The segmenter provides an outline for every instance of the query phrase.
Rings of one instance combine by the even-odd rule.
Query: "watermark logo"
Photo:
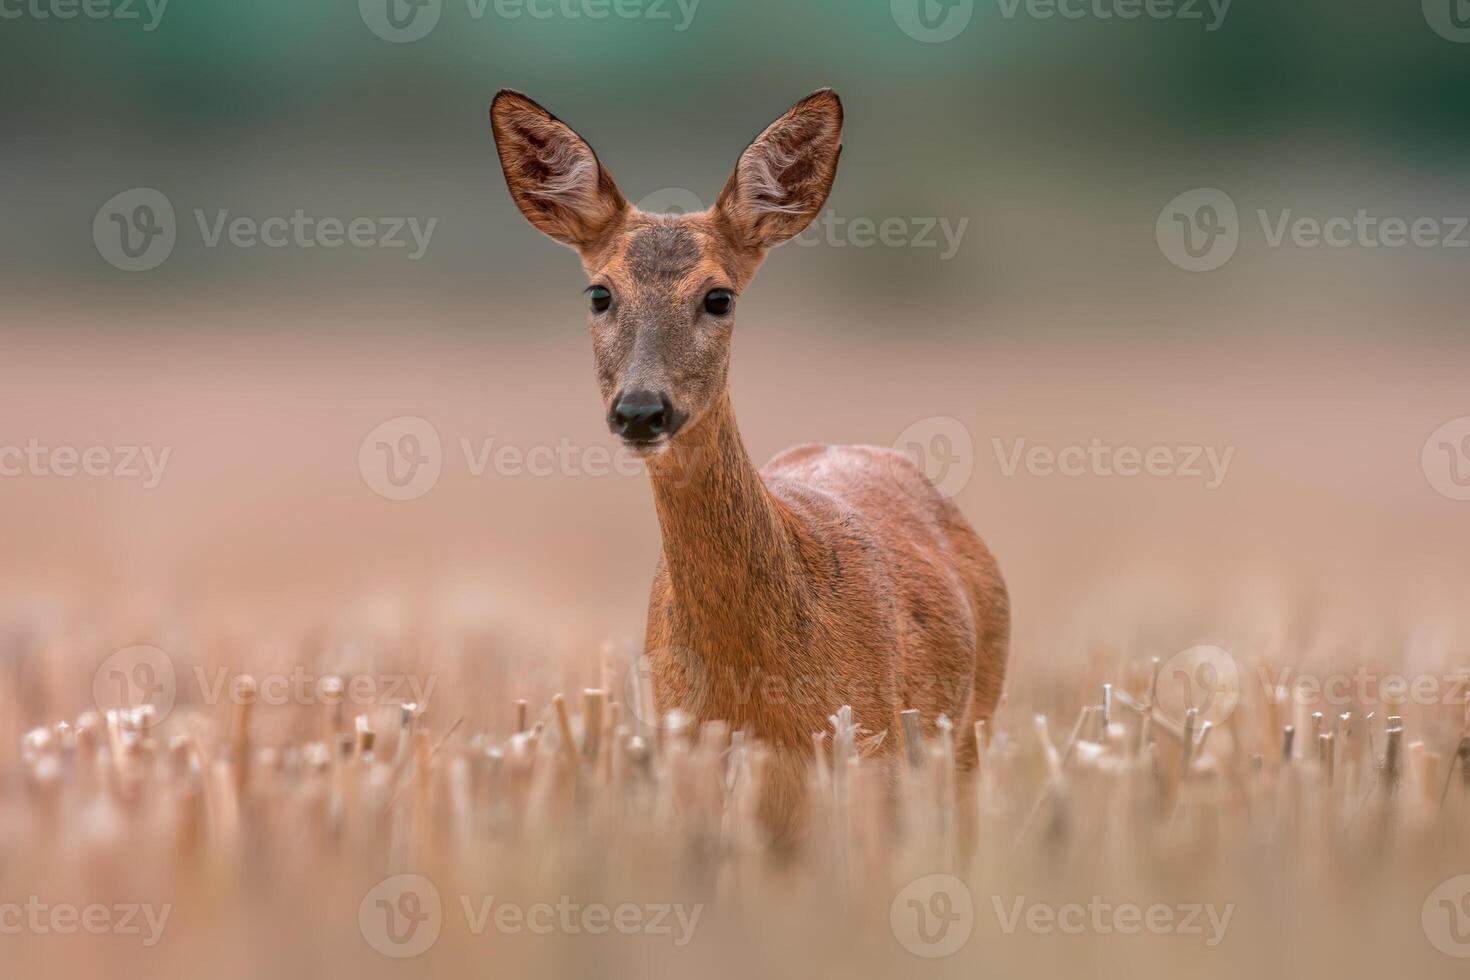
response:
[[[625,902],[615,906],[600,902],[581,902],[562,894],[556,900],[522,904],[493,895],[459,894],[456,901],[468,935],[479,937],[492,930],[500,935],[605,934],[668,936],[676,947],[686,946],[693,938],[704,909],[702,904],[659,903],[637,904]],[[442,931],[446,914],[437,888],[430,880],[419,874],[402,874],[390,877],[372,888],[359,904],[358,921],[362,936],[375,951],[400,960],[420,956],[434,946]]]
[[[890,907],[890,924],[893,934],[901,946],[909,952],[924,958],[941,958],[950,956],[957,952],[968,942],[974,927],[975,916],[972,896],[966,884],[956,876],[937,872],[917,879],[898,892]]]
[[[707,673],[705,660],[693,649],[681,646],[672,646],[649,651],[633,660],[624,674],[622,682],[623,703],[627,712],[647,731],[671,731],[670,717],[659,711],[654,692],[654,660],[662,661],[670,672],[673,686],[686,691],[700,691],[708,689],[711,678]]]
[[[131,715],[141,726],[150,727],[165,719],[174,707],[177,691],[177,680],[173,661],[166,652],[156,646],[138,645],[120,650],[107,657],[94,672],[92,687],[94,702],[103,713],[114,711]]]
[[[1470,43],[1470,0],[1422,0],[1422,7],[1424,16],[1431,29],[1440,36],[1455,43]]]
[[[1461,874],[1442,882],[1429,893],[1421,907],[1421,923],[1425,936],[1436,949],[1448,956],[1461,959],[1470,958],[1470,874]]]
[[[974,468],[974,445],[968,429],[960,420],[950,417],[929,417],[911,424],[894,440],[893,447],[913,462],[933,486],[945,497],[955,497],[969,484]],[[897,474],[901,486],[910,486],[910,480],[906,471]]]
[[[1448,421],[1433,432],[1424,445],[1421,458],[1423,471],[1430,485],[1435,491],[1449,499],[1460,501],[1470,500],[1470,415]]]
[[[135,727],[151,727],[165,720],[175,705],[182,683],[187,699],[214,706],[226,701],[234,704],[257,703],[268,706],[304,706],[345,704],[362,707],[410,703],[427,706],[432,698],[439,678],[433,674],[424,676],[387,672],[381,673],[317,674],[297,665],[287,672],[241,675],[221,665],[211,671],[198,664],[181,677],[170,654],[153,645],[139,645],[120,650],[106,658],[95,671],[92,685],[94,704],[104,713],[115,711],[128,717]]]
[[[138,187],[120,192],[104,203],[95,216],[93,226],[93,241],[101,257],[114,267],[127,272],[141,272],[154,269],[168,259],[176,244],[177,226],[174,208],[167,196],[154,188]]]
[[[425,256],[438,222],[436,216],[424,220],[411,216],[356,217],[316,216],[299,207],[289,213],[258,217],[231,213],[231,209],[194,208],[191,213],[203,248],[210,250],[228,247],[243,251],[261,248],[337,249],[345,246],[358,249],[404,250],[409,262],[417,262]],[[134,188],[117,194],[103,205],[93,220],[93,240],[100,255],[110,264],[123,271],[142,272],[156,268],[171,256],[179,235],[178,221],[171,200],[154,188]]]
[[[382,881],[366,894],[359,905],[358,922],[361,933],[369,945],[380,954],[393,958],[412,958],[427,952],[439,938],[443,922],[442,906],[438,890],[428,878],[417,874],[400,874]]]
[[[972,20],[975,9],[975,0],[891,0],[891,12],[896,24],[907,35],[913,39],[925,43],[941,43],[954,39],[964,32]]]
[[[386,420],[366,436],[358,448],[359,472],[369,488],[389,500],[412,500],[426,495],[438,482],[445,466],[460,466],[472,478],[635,477],[646,477],[648,461],[626,445],[611,447],[604,444],[581,446],[562,436],[556,443],[512,444],[493,437],[459,436],[453,443],[458,452],[447,451],[436,428],[429,421],[412,415]],[[663,472],[679,488],[703,475],[710,455],[704,446],[674,444],[661,455]]]
[[[646,730],[657,730],[661,722],[653,694],[653,662],[647,654],[635,657],[624,673],[621,686],[623,703],[628,714]]]
[[[412,416],[402,416],[385,421],[368,433],[359,447],[358,460],[359,471],[365,483],[372,491],[389,500],[406,501],[421,498],[432,490],[440,478],[443,462],[442,444],[437,429],[425,419]]]
[[[386,41],[393,43],[406,43],[419,40],[428,35],[436,26],[442,13],[442,0],[359,0],[359,13],[364,23],[373,34]]]
[[[1264,245],[1269,248],[1393,250],[1406,247],[1455,249],[1470,248],[1470,217],[1450,215],[1413,217],[1375,214],[1365,208],[1320,217],[1285,208],[1274,212],[1258,207],[1255,213]],[[1160,213],[1155,226],[1159,248],[1172,264],[1189,271],[1206,272],[1221,268],[1233,255],[1244,232],[1234,200],[1216,188],[1198,188],[1175,197]]]
[[[1204,187],[1191,190],[1178,195],[1166,204],[1156,219],[1156,241],[1164,256],[1177,267],[1192,272],[1212,271],[1221,267],[1233,256],[1239,243],[1240,227],[1238,212],[1232,198],[1221,189]]]
[[[1232,714],[1240,700],[1240,674],[1237,662],[1229,652],[1219,646],[1198,645],[1176,653],[1162,664],[1156,680],[1155,704],[1164,715],[1177,723],[1183,723],[1190,708],[1197,709],[1199,722],[1209,721],[1216,728]]]

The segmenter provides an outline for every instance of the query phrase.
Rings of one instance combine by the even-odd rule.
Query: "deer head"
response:
[[[525,95],[506,90],[496,96],[490,114],[497,150],[512,198],[526,218],[544,234],[578,251],[589,280],[589,327],[610,430],[638,453],[656,454],[667,450],[680,433],[692,431],[725,391],[737,299],[749,283],[768,249],[796,236],[819,214],[831,189],[841,148],[842,106],[836,94],[824,88],[798,103],[763,131],[742,155],[712,209],[684,215],[645,214],[629,204],[588,144],[570,128]]]

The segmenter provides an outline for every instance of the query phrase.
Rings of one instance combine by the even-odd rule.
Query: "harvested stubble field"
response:
[[[896,789],[856,747],[861,736],[838,710],[811,779],[814,826],[796,852],[772,855],[753,816],[764,751],[717,725],[697,731],[646,716],[640,672],[615,650],[584,664],[602,683],[588,690],[584,678],[507,661],[472,723],[453,709],[354,705],[355,694],[332,679],[305,678],[287,707],[283,674],[267,682],[223,669],[224,638],[194,634],[165,665],[134,649],[105,666],[157,687],[164,710],[87,711],[29,731],[5,760],[5,894],[38,897],[24,934],[5,939],[13,976],[198,973],[217,975],[639,975],[676,969],[706,976],[821,970],[824,974],[1165,975],[1187,961],[1192,975],[1450,976],[1464,966],[1440,950],[1463,951],[1464,880],[1441,887],[1469,866],[1470,778],[1464,692],[1447,664],[1437,704],[1313,703],[1311,687],[1277,663],[1236,661],[1217,648],[1197,647],[1163,660],[1105,656],[1054,693],[1077,710],[1050,718],[1011,698],[991,727],[977,782],[955,779],[952,730],[906,744]],[[376,637],[379,677],[420,674],[410,650],[475,649],[473,637]],[[82,673],[38,674],[12,656],[5,716],[15,718],[14,692],[62,703],[57,686],[90,685]],[[217,684],[215,705],[177,701],[158,666]],[[117,929],[90,936],[84,919],[52,916],[67,901],[109,923]],[[56,636],[52,642],[84,650],[96,635]]]
[[[657,537],[640,479],[446,481],[424,504],[392,509],[366,491],[351,463],[363,431],[407,401],[452,434],[493,418],[537,441],[564,430],[591,444],[599,418],[570,395],[565,418],[521,419],[505,408],[577,356],[571,343],[501,368],[490,386],[473,364],[498,364],[488,342],[418,347],[416,372],[389,403],[342,411],[361,391],[304,383],[316,363],[398,363],[389,351],[354,355],[363,342],[325,338],[292,357],[161,344],[145,363],[153,398],[128,401],[113,357],[35,346],[5,398],[48,397],[35,381],[70,363],[77,413],[116,403],[108,423],[170,444],[189,465],[136,507],[133,524],[167,529],[150,539],[87,539],[85,486],[53,485],[6,510],[11,563],[0,655],[0,941],[7,976],[650,976],[1204,976],[1458,976],[1465,970],[1470,799],[1460,747],[1466,731],[1463,536],[1456,506],[1425,487],[1417,448],[1460,398],[1451,358],[1341,353],[1330,376],[1247,370],[1255,355],[1092,358],[1025,382],[1022,353],[963,358],[851,356],[859,386],[896,372],[924,386],[983,392],[956,411],[978,435],[977,478],[960,501],[999,554],[1018,602],[1012,672],[974,784],[951,775],[951,739],[929,718],[923,747],[907,743],[893,788],[832,704],[809,839],[795,853],[771,855],[751,814],[763,764],[760,747],[716,727],[694,732],[650,716],[636,665],[641,598]],[[1170,427],[1240,449],[1231,481],[1214,497],[1179,482],[1144,486],[998,478],[980,434],[1019,432],[1040,443],[1102,435],[1132,441]],[[470,569],[463,555],[494,540],[490,577],[441,601],[422,583],[352,568]],[[142,549],[153,565],[198,588],[144,598],[124,556]],[[1117,390],[1092,393],[1086,432],[1049,406],[1106,369]],[[267,444],[285,480],[205,481]],[[1145,420],[1133,391],[1169,391],[1184,376],[1190,396],[1165,424]],[[803,355],[770,355],[751,372],[779,386],[798,381]],[[1418,380],[1393,387],[1393,412],[1374,399],[1332,401],[1385,375]],[[756,409],[748,421],[754,452],[769,455],[786,429]],[[883,431],[881,421],[821,415],[810,426],[833,433]],[[268,404],[269,412],[235,418],[225,448],[209,436],[236,404]],[[139,715],[115,699],[144,690],[170,695]],[[75,604],[42,601],[68,579],[86,590]],[[189,379],[204,356],[218,369],[207,392]],[[390,601],[343,603],[347,586]],[[198,408],[190,417],[165,412],[187,396]],[[1248,400],[1231,396],[1248,372],[1256,386]],[[65,419],[68,403],[51,392],[51,418]]]

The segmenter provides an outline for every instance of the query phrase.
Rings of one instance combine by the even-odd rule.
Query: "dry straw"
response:
[[[262,710],[254,680],[241,680],[231,710],[212,714],[181,705],[165,720],[144,711],[89,712],[32,730],[20,740],[13,806],[60,838],[87,839],[103,815],[119,832],[83,863],[63,850],[40,848],[35,868],[54,873],[58,862],[86,881],[108,868],[129,883],[165,868],[168,887],[204,904],[244,900],[252,875],[294,876],[340,920],[352,922],[363,892],[387,875],[408,870],[429,876],[447,899],[460,893],[590,889],[597,894],[679,896],[767,915],[782,907],[796,921],[816,897],[855,916],[874,903],[878,936],[889,937],[887,903],[910,881],[940,870],[964,876],[977,895],[1011,895],[1060,873],[1068,894],[1120,890],[1136,899],[1185,893],[1224,900],[1290,858],[1327,883],[1336,869],[1395,855],[1404,867],[1442,867],[1445,841],[1459,840],[1470,792],[1470,739],[1460,707],[1387,718],[1381,739],[1374,729],[1381,705],[1299,716],[1305,739],[1267,692],[1246,690],[1233,714],[1206,719],[1196,707],[1172,720],[1158,704],[1159,664],[1153,659],[1123,678],[1058,690],[1071,700],[1062,742],[1048,717],[1009,701],[997,716],[963,730],[947,718],[902,711],[891,734],[861,726],[850,706],[833,704],[825,729],[811,732],[805,835],[774,840],[764,817],[763,791],[783,754],[753,733],[672,713],[653,727],[619,697],[622,685],[581,689],[580,698],[503,695],[491,724],[443,716],[412,703],[345,716],[338,705]],[[979,765],[970,772],[957,767],[972,736]]]

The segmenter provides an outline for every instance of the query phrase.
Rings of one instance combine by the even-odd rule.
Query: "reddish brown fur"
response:
[[[805,823],[805,771],[812,755],[812,734],[830,730],[829,715],[848,703],[861,729],[883,737],[877,754],[891,761],[901,749],[899,711],[917,708],[929,735],[941,713],[960,724],[960,765],[969,770],[977,761],[972,722],[992,716],[1000,695],[1008,651],[1009,606],[999,569],[979,537],[906,455],[867,446],[805,446],[785,451],[758,472],[744,451],[726,389],[731,322],[713,321],[699,307],[710,288],[744,291],[769,247],[799,234],[825,204],[840,153],[841,105],[826,89],[797,104],[747,148],[714,208],[691,216],[648,215],[629,207],[591,151],[573,132],[524,96],[502,92],[491,111],[496,138],[511,193],[533,224],[579,250],[589,277],[616,297],[613,309],[590,320],[604,400],[632,387],[671,392],[686,421],[665,452],[646,457],[664,544],[650,599],[646,644],[659,710],[680,709],[696,721],[723,720],[758,737],[775,750],[762,799],[763,818],[778,838],[794,839]],[[549,202],[540,193],[550,162],[571,160],[583,179],[566,200]]]

